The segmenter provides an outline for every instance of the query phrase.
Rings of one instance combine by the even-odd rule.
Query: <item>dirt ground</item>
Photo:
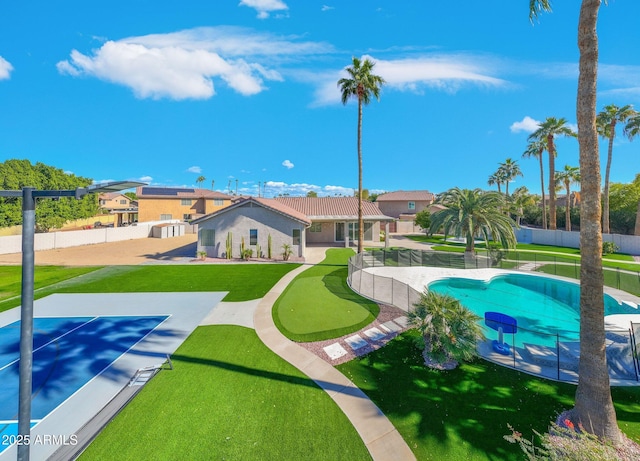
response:
[[[39,251],[35,252],[35,265],[42,265],[82,266],[101,265],[123,265],[158,264],[183,261],[188,262],[196,258],[196,248],[197,234],[188,234],[180,237],[162,238],[148,238],[81,246],[54,250]],[[22,253],[0,254],[0,265],[20,265],[22,261]]]

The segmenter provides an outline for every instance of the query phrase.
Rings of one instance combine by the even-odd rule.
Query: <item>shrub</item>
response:
[[[602,243],[602,254],[605,255],[616,253],[619,249],[619,248],[614,242],[608,241],[606,241]]]

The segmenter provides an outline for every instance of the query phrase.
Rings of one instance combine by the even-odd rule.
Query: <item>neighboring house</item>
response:
[[[114,192],[110,193],[103,193],[99,195],[99,204],[100,208],[107,211],[110,215],[114,215],[114,223],[115,227],[118,227],[136,222],[138,222],[138,204],[129,197],[119,192]]]
[[[291,245],[294,255],[304,257],[305,245],[315,243],[348,245],[357,237],[358,199],[353,197],[280,197],[272,199],[251,197],[238,200],[228,207],[193,221],[198,227],[198,251],[206,251],[209,257],[226,257],[226,244],[228,234],[232,239],[232,257],[239,257],[242,238],[244,237],[245,247],[253,249],[255,256],[258,244],[263,257],[267,255],[268,239],[271,235],[272,257],[280,255],[284,244]],[[364,201],[363,208],[365,242],[380,243],[381,223],[388,223],[394,219],[384,215],[374,203]]]
[[[207,256],[221,258],[227,256],[227,239],[231,239],[231,257],[237,258],[241,257],[240,250],[243,239],[246,249],[252,249],[254,256],[267,257],[270,241],[272,256],[281,255],[283,245],[291,245],[292,254],[299,257],[304,257],[305,239],[305,228],[311,225],[311,221],[303,214],[273,199],[249,197],[240,199],[229,206],[195,220],[191,223],[198,225],[198,237],[197,250],[206,252]]]
[[[158,187],[143,186],[137,188],[136,194],[138,198],[139,220],[141,222],[164,220],[173,220],[190,221],[214,212],[232,204],[232,197],[222,193],[206,189]]]
[[[416,191],[398,191],[382,194],[377,197],[376,202],[381,211],[386,215],[396,218],[397,221],[391,225],[390,231],[400,233],[410,233],[420,231],[419,227],[414,225],[415,214],[425,209],[430,209],[435,199],[434,193],[424,190],[418,190]]]

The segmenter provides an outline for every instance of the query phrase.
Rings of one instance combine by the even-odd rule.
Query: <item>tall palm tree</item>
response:
[[[496,185],[497,185],[498,193],[502,193],[501,190],[501,185],[504,181],[504,177],[502,176],[502,172],[499,170],[490,175],[487,182],[489,186]]]
[[[571,184],[580,182],[580,168],[567,165],[565,165],[564,169],[555,173],[556,180],[564,185],[566,193],[565,215],[566,219],[565,228],[567,231],[571,231],[571,195],[570,188]]]
[[[200,188],[202,184],[206,180],[205,176],[204,176],[200,175],[202,176],[197,177],[196,182],[197,183]]]
[[[598,54],[598,37],[596,27],[601,0],[582,0],[578,24],[579,70],[577,105],[578,138],[580,155],[581,183],[581,229],[580,312],[581,316],[579,378],[574,407],[571,411],[571,420],[580,424],[588,431],[619,445],[622,441],[622,436],[616,420],[616,415],[611,396],[610,385],[605,349],[602,253],[600,174],[600,163],[598,147],[598,133],[596,127],[596,97]],[[550,11],[549,0],[530,0],[530,17],[535,17],[540,10]]]
[[[546,149],[546,139],[542,140],[536,140],[529,142],[527,148],[523,154],[524,158],[534,157],[538,158],[540,169],[540,177],[542,201],[542,225],[543,229],[547,229],[547,215],[546,198],[544,182],[544,178],[543,153]]]
[[[337,83],[341,92],[341,99],[343,104],[347,103],[349,99],[356,98],[358,102],[357,150],[358,162],[358,253],[363,252],[364,227],[362,205],[363,200],[362,173],[362,105],[368,105],[373,95],[379,101],[380,90],[385,81],[383,78],[372,73],[375,63],[367,59],[361,60],[353,56],[351,66],[345,69],[349,76],[348,78],[341,78]]]
[[[516,161],[511,158],[507,158],[504,162],[500,164],[499,169],[502,173],[504,179],[505,187],[505,193],[508,198],[509,195],[509,182],[513,180],[518,176],[523,176],[522,172],[519,166]]]
[[[478,235],[483,237],[488,248],[489,237],[499,241],[503,248],[514,248],[516,244],[516,239],[514,231],[516,224],[512,219],[501,212],[506,204],[505,196],[495,191],[483,191],[479,189],[461,189],[456,187],[440,194],[435,202],[447,207],[432,214],[431,221],[430,233],[434,233],[443,227],[445,235],[454,235],[458,237],[465,237],[466,243],[465,252],[473,256],[475,248],[475,239]]]
[[[536,200],[534,195],[530,194],[528,189],[526,186],[522,186],[515,189],[512,194],[510,198],[511,203],[512,207],[512,213],[516,215],[516,223],[520,226],[521,219],[524,214],[524,209],[526,206],[535,205],[537,201]]]
[[[635,115],[630,118],[625,127],[624,130],[625,135],[631,140],[640,134],[640,113],[636,113]],[[634,235],[640,235],[640,202],[639,202],[637,211],[635,228]]]
[[[545,121],[541,123],[538,129],[529,136],[528,142],[546,140],[546,148],[549,155],[549,228],[555,231],[556,227],[555,180],[555,159],[556,153],[555,142],[555,138],[560,135],[567,136],[575,136],[575,134],[567,125],[566,119],[562,118],[548,117]]]
[[[610,233],[609,206],[609,182],[613,145],[616,133],[616,125],[618,122],[623,123],[637,113],[630,104],[620,107],[613,104],[606,106],[596,117],[596,123],[598,132],[603,138],[608,139],[608,153],[605,174],[604,190],[602,199],[603,203],[602,208],[602,232],[606,234]]]

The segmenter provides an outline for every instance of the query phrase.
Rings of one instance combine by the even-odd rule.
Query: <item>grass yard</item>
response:
[[[530,439],[534,429],[542,433],[560,412],[573,406],[575,386],[541,379],[481,360],[449,372],[432,371],[425,367],[419,350],[413,343],[418,334],[414,329],[393,340],[383,348],[368,355],[336,367],[366,393],[380,408],[391,421],[414,452],[418,460],[492,460],[523,460],[524,455],[517,446],[502,439],[508,433],[507,422]],[[636,387],[612,388],[619,426],[634,441],[640,441],[640,388]]]
[[[48,266],[36,266],[34,272],[34,289],[37,290],[96,271],[100,267],[70,267]],[[0,312],[16,306],[20,304],[22,270],[22,266],[0,266]]]
[[[208,326],[197,328],[171,358],[176,369],[161,371],[107,427],[82,455],[81,460],[129,460],[136,457],[164,460],[188,459],[277,460],[366,460],[371,458],[359,435],[330,397],[310,379],[264,346],[253,330],[232,326]]]
[[[290,339],[299,342],[324,340],[341,336],[358,330],[373,321],[379,313],[379,305],[360,296],[350,289],[346,282],[348,272],[347,261],[355,253],[350,249],[328,249],[325,260],[301,273],[292,281],[274,305],[273,320],[282,333]]]
[[[223,300],[232,302],[262,298],[283,275],[300,266],[298,264],[248,264],[165,265],[111,266],[97,270],[93,268],[70,268],[46,266],[36,268],[36,273],[48,274],[48,278],[39,284],[45,286],[36,293],[36,299],[54,293],[111,293],[134,292],[179,292],[202,291],[230,291]],[[12,296],[19,296],[4,303],[0,303],[0,311],[20,305],[20,283],[18,274],[17,287],[11,284]],[[0,267],[1,272],[6,267]]]

